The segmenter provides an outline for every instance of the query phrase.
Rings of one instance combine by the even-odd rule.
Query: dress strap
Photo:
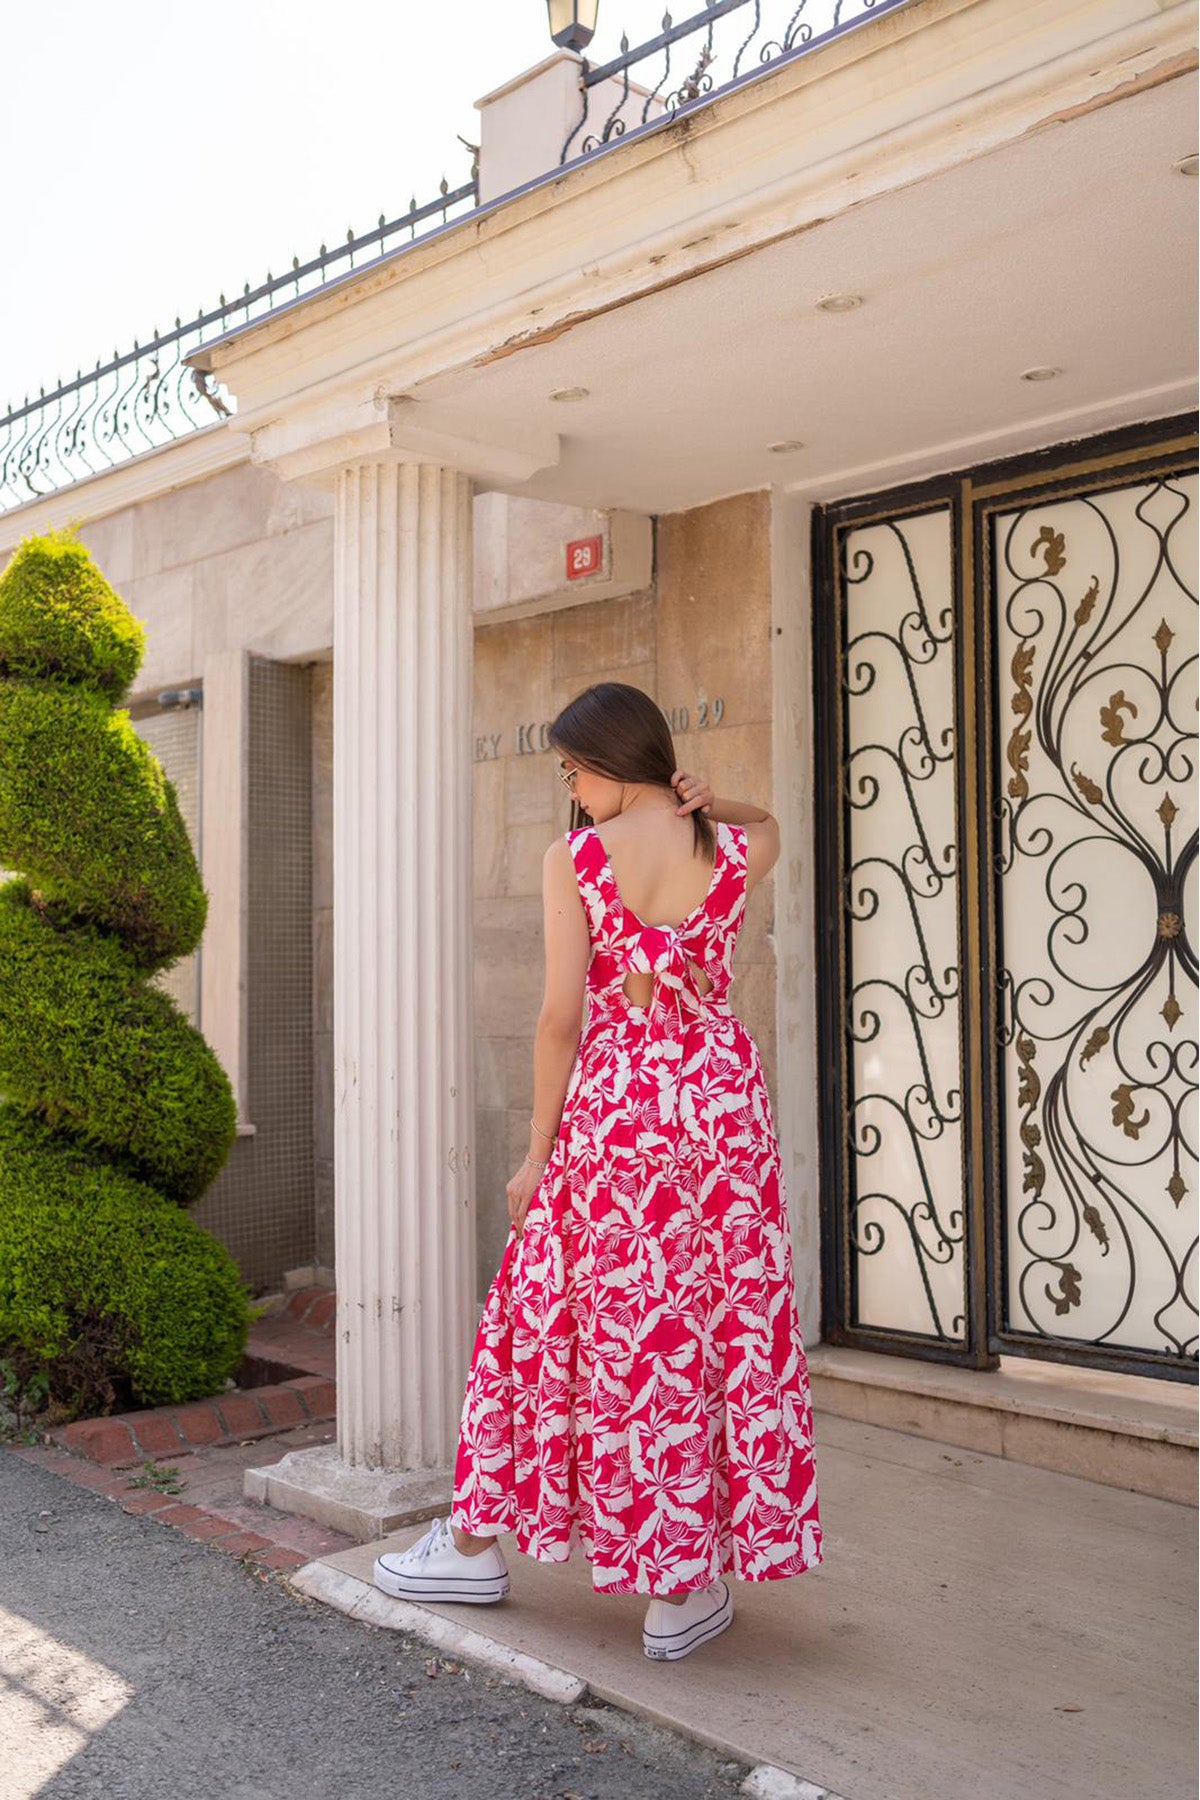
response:
[[[715,826],[717,837],[717,855],[723,859],[719,877],[714,883],[712,914],[727,925],[740,918],[747,901],[748,838],[744,825],[718,821]]]
[[[619,900],[605,854],[594,826],[583,826],[567,832],[577,883],[588,920],[591,938],[595,940],[602,936],[606,917]]]

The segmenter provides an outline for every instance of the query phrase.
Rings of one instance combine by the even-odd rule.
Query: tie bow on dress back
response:
[[[704,899],[677,925],[647,924],[622,901],[606,850],[594,826],[568,833],[593,947],[587,982],[589,1017],[617,1025],[644,1021],[661,1032],[672,1017],[681,1022],[726,1010],[725,996],[731,980],[733,951],[745,903],[745,834],[722,822],[716,822],[713,873]],[[653,997],[648,1007],[635,1006],[624,993],[624,977],[631,972],[655,977]],[[711,986],[701,993],[692,965],[706,974]]]
[[[647,926],[641,929],[629,945],[627,972],[649,974],[654,978],[654,992],[646,1011],[649,1024],[656,1024],[679,1015],[697,1016],[703,1012],[705,996],[701,994],[695,975],[693,960],[677,927]]]
[[[726,996],[731,979],[733,951],[745,902],[744,832],[717,821],[712,875],[706,897],[675,925],[646,924],[621,898],[605,847],[595,826],[568,833],[593,947],[587,982],[589,1047],[606,1044],[612,1098],[620,1100],[635,1069],[640,1069],[646,1101],[635,1113],[633,1145],[641,1156],[676,1154],[680,1138],[702,1130],[686,1076],[705,1063],[718,1035],[730,1033],[736,1022]],[[634,1004],[625,992],[625,979],[631,972],[654,977],[649,1005]],[[701,993],[696,970],[707,976],[710,986]]]

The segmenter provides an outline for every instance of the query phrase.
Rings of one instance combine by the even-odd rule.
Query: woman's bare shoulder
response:
[[[548,901],[562,902],[573,896],[578,901],[579,895],[572,839],[577,833],[568,832],[552,838],[543,855],[543,892]]]
[[[563,872],[572,868],[573,860],[572,833],[566,832],[552,839],[545,850],[543,858],[543,868],[546,873]]]

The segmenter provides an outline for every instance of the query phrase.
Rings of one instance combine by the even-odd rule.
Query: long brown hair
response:
[[[551,746],[588,768],[615,780],[658,786],[675,797],[670,778],[678,766],[669,725],[659,705],[641,689],[623,682],[606,681],[593,684],[574,697],[551,722],[548,734]],[[711,863],[715,854],[715,833],[712,821],[699,808],[691,813],[694,847]],[[576,801],[572,810],[575,823],[586,822]]]

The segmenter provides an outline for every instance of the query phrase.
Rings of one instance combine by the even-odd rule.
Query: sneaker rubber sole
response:
[[[374,1584],[382,1591],[393,1597],[422,1602],[438,1603],[442,1601],[473,1604],[489,1604],[508,1596],[510,1584],[508,1574],[473,1577],[424,1576],[417,1574],[400,1574],[386,1568],[377,1559],[373,1572]]]

